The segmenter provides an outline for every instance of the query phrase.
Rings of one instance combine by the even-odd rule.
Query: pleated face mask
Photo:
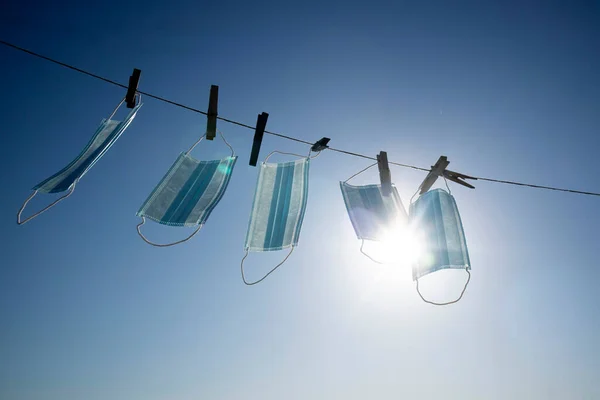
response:
[[[305,157],[297,161],[280,163],[261,163],[245,244],[246,258],[249,251],[256,252],[273,251],[290,248],[290,252],[284,260],[261,279],[252,283],[247,282],[243,274],[243,259],[242,263],[242,276],[246,284],[258,283],[283,263],[289,256],[298,242],[306,207],[308,191],[309,158]]]
[[[230,180],[237,157],[233,155],[220,160],[200,161],[188,155],[192,150],[202,139],[202,138],[185,153],[181,153],[166,174],[150,194],[137,213],[143,220],[138,226],[138,233],[147,243],[161,247],[165,247],[184,242],[192,237],[199,231],[223,196]],[[198,227],[188,238],[169,244],[157,244],[150,241],[141,233],[140,228],[145,222],[146,217],[163,225],[185,227]]]
[[[373,257],[363,250],[365,240],[381,242],[386,242],[381,246],[385,246],[378,252],[390,254],[396,251],[403,252],[408,226],[408,217],[395,186],[391,185],[390,194],[384,195],[381,184],[375,184],[360,186],[354,186],[347,183],[349,180],[377,164],[373,164],[345,181],[340,183],[340,187],[346,208],[351,222],[357,237],[362,241],[360,251],[367,257],[377,263],[383,264],[384,262]]]
[[[470,272],[471,266],[465,237],[461,220],[454,197],[443,189],[435,189],[427,192],[420,196],[410,207],[410,221],[419,233],[422,249],[421,255],[413,267],[413,280],[417,281],[417,291],[418,289],[418,279],[433,272],[443,269],[466,269],[470,280]],[[469,281],[466,282],[465,289]]]
[[[383,196],[381,189],[381,185],[376,184],[360,186],[353,186],[341,181],[340,186],[348,214],[353,226],[358,239],[365,240],[380,241],[385,240],[397,230],[406,227],[408,218],[397,191],[396,187],[392,185],[392,190],[390,196]]]
[[[18,213],[17,222],[20,225],[25,223],[49,209],[72,194],[76,185],[83,176],[87,173],[121,136],[135,117],[137,112],[142,105],[139,94],[136,94],[138,99],[137,104],[130,112],[124,120],[120,122],[112,119],[124,100],[118,105],[109,118],[101,121],[100,125],[91,139],[86,146],[74,160],[61,170],[38,184],[33,188],[34,192],[25,202]],[[29,201],[38,193],[58,193],[68,191],[68,193],[61,197],[45,208],[33,215],[21,221],[21,214]]]

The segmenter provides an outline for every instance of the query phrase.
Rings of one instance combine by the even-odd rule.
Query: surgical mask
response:
[[[80,179],[87,173],[121,136],[135,117],[137,112],[142,105],[141,101],[141,97],[138,92],[137,96],[138,98],[137,105],[133,108],[124,120],[120,122],[112,119],[124,101],[120,102],[108,119],[102,120],[100,125],[91,139],[86,146],[74,160],[60,171],[36,185],[33,189],[34,191],[30,197],[26,199],[18,213],[17,218],[17,223],[21,225],[38,216],[71,195]],[[21,221],[21,215],[30,200],[38,193],[57,193],[68,191],[68,192],[40,211]]]
[[[241,265],[242,278],[246,284],[253,285],[263,280],[285,262],[291,254],[298,242],[307,202],[310,157],[303,157],[297,161],[278,163],[265,163],[273,153],[292,154],[275,151],[270,154],[260,166],[259,174],[245,244],[245,255],[242,260]],[[245,278],[243,264],[249,252],[260,252],[281,250],[291,248],[285,259],[260,279],[254,282],[248,282]]]
[[[410,207],[410,222],[419,233],[423,252],[413,267],[413,278],[417,283],[417,290],[422,298],[418,285],[419,278],[436,271],[443,269],[464,269],[469,275],[464,288],[458,299],[447,303],[436,303],[423,299],[425,301],[437,305],[444,305],[453,303],[460,300],[469,282],[471,265],[462,223],[454,197],[443,189],[435,189],[422,194]]]
[[[346,182],[371,167],[378,164],[373,164],[345,181],[339,183],[346,208],[357,238],[361,240],[360,252],[376,263],[383,264],[383,262],[374,258],[363,250],[365,240],[381,242],[388,242],[384,245],[394,245],[390,240],[402,240],[404,231],[408,229],[408,217],[395,186],[392,185],[392,189],[390,195],[383,195],[381,184],[375,184],[360,186],[353,186]]]
[[[225,140],[220,131],[219,133],[231,150],[231,156],[219,160],[201,161],[194,158],[188,154],[203,140],[204,136],[199,139],[187,152],[181,153],[169,170],[141,206],[136,215],[142,218],[142,222],[136,228],[141,238],[149,244],[159,247],[167,247],[184,242],[192,238],[202,227],[225,193],[237,158],[231,147]],[[192,234],[182,240],[166,244],[157,244],[147,239],[141,232],[141,228],[147,218],[164,225],[183,227],[196,227]]]

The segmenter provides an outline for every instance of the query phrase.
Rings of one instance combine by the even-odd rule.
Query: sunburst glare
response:
[[[388,231],[380,242],[371,242],[368,246],[365,246],[365,252],[376,261],[387,264],[399,264],[403,266],[412,266],[422,256],[423,250],[422,240],[419,237],[418,232],[409,227],[403,227]]]

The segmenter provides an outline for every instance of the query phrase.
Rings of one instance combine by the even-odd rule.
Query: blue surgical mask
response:
[[[443,189],[435,189],[427,192],[420,196],[410,207],[410,222],[419,233],[423,251],[418,261],[413,267],[413,278],[417,283],[418,291],[418,279],[433,272],[443,269],[465,269],[470,279],[470,273],[471,265],[462,223],[454,197]],[[467,280],[465,290],[469,281]]]
[[[380,184],[375,184],[360,186],[354,186],[344,182],[340,182],[340,187],[348,214],[357,236],[362,241],[361,248],[361,252],[370,259],[378,263],[383,263],[375,259],[363,251],[364,241],[385,241],[398,232],[408,227],[408,217],[395,186],[393,186],[390,195],[383,195]]]
[[[86,146],[74,160],[60,171],[36,185],[33,189],[33,194],[25,201],[18,214],[17,221],[19,225],[23,224],[36,217],[71,195],[80,179],[84,176],[121,136],[135,117],[137,112],[142,105],[140,98],[138,93],[138,104],[133,108],[125,119],[120,122],[112,119],[115,114],[124,101],[119,104],[108,119],[103,120],[93,136]],[[29,201],[38,193],[58,193],[68,191],[67,193],[40,211],[22,221],[21,220],[21,214]]]
[[[263,162],[260,166],[259,175],[245,243],[246,254],[242,262],[242,276],[246,284],[254,284],[261,281],[278,267],[286,261],[297,244],[305,212],[308,194],[309,158],[304,157],[296,161],[279,163],[269,163]],[[290,251],[284,260],[258,281],[250,283],[245,280],[243,268],[243,263],[249,252],[258,252],[282,250],[290,247]]]
[[[188,240],[196,234],[204,224],[225,193],[233,171],[237,156],[232,155],[219,160],[201,161],[194,158],[189,155],[192,150],[203,138],[202,138],[185,153],[181,153],[166,174],[150,194],[137,213],[143,220],[137,227],[139,235],[149,244],[160,247],[171,246]],[[170,244],[157,244],[150,241],[141,233],[140,228],[145,222],[146,217],[163,225],[184,227],[196,227],[195,231],[187,238]]]

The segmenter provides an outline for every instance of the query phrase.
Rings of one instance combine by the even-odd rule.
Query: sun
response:
[[[405,266],[411,266],[419,260],[423,252],[423,248],[422,241],[419,237],[418,233],[413,229],[409,227],[402,227],[386,233],[380,242],[371,242],[368,247],[365,245],[365,252],[373,259],[386,264],[399,264]]]

